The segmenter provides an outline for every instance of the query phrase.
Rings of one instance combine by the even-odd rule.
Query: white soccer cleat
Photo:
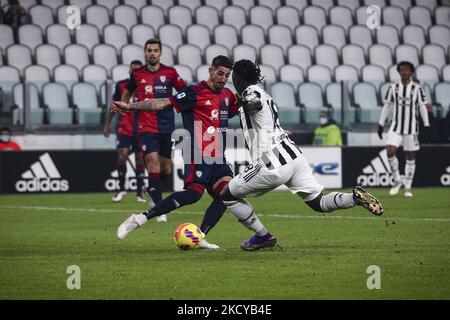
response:
[[[200,243],[199,247],[197,248],[200,249],[219,249],[220,247],[218,245],[214,244],[212,244],[206,241],[206,239],[203,239]]]
[[[167,221],[167,215],[165,214],[158,216],[155,217],[156,222],[161,223],[166,223]]]
[[[140,195],[136,195],[136,202],[141,203],[145,203],[147,202],[145,198],[144,197]]]
[[[120,202],[127,193],[126,191],[120,191],[118,192],[112,197],[112,201],[115,202]]]
[[[136,229],[140,226],[138,222],[136,220],[136,214],[132,214],[120,225],[117,231],[117,237],[121,240],[123,240],[128,234]]]
[[[402,186],[402,182],[400,181],[396,181],[398,182],[395,182],[394,186],[390,189],[389,194],[392,196],[397,195],[399,192]]]
[[[405,190],[404,195],[404,197],[413,197],[413,195],[411,191],[412,190]]]

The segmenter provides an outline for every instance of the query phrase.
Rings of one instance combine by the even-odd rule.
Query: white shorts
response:
[[[388,134],[386,145],[392,145],[397,147],[398,148],[402,143],[403,141],[403,147],[404,151],[416,151],[420,149],[419,140],[418,141],[418,136],[417,134],[407,135],[402,135],[394,132],[390,130]]]
[[[233,178],[229,184],[229,189],[232,195],[238,198],[242,198],[255,196],[259,196],[272,190],[282,185],[287,186],[293,194],[298,194],[306,201],[310,201],[317,197],[322,191],[324,187],[318,183],[314,176],[311,168],[304,157],[301,155],[295,159],[278,168],[270,170],[266,167],[262,161],[257,161],[249,165],[238,175]]]

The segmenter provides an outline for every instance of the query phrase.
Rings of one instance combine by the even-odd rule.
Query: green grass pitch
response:
[[[134,196],[129,193],[121,204],[112,204],[110,194],[6,195],[0,197],[0,299],[450,299],[450,194],[448,188],[414,189],[414,198],[388,197],[388,189],[370,189],[384,203],[385,217],[374,217],[361,207],[322,215],[313,212],[300,199],[285,192],[273,192],[259,198],[249,199],[265,224],[278,238],[280,247],[252,252],[242,252],[239,247],[241,241],[251,236],[251,232],[240,225],[228,211],[207,239],[221,246],[221,250],[211,251],[198,250],[184,251],[177,249],[172,238],[176,225],[189,221],[199,225],[210,199],[207,195],[198,203],[169,214],[169,223],[161,224],[151,221],[122,241],[117,240],[116,231],[119,224],[131,213],[145,210],[146,206],[134,202]],[[81,289],[69,290],[66,285],[69,274],[66,269],[71,265],[78,265],[81,271]],[[367,280],[372,275],[366,271],[372,264],[380,267],[381,289],[367,289]]]

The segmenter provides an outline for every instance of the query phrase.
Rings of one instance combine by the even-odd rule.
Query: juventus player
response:
[[[402,184],[405,188],[404,197],[413,197],[411,190],[415,169],[415,152],[420,149],[418,138],[419,123],[418,122],[418,111],[419,111],[425,127],[429,128],[429,121],[424,92],[420,84],[413,82],[411,78],[415,71],[414,65],[406,61],[401,61],[397,66],[397,70],[400,74],[401,80],[397,83],[392,84],[387,91],[382,111],[380,117],[378,129],[378,135],[381,140],[386,119],[391,112],[392,114],[392,122],[389,131],[386,146],[389,164],[394,177],[395,184],[390,190],[390,195],[394,195],[398,194]],[[405,178],[402,183],[399,170],[399,162],[396,156],[397,150],[402,143],[405,153],[406,160],[405,171]]]
[[[292,193],[299,196],[314,210],[320,212],[328,212],[339,209],[344,209],[360,205],[376,215],[383,215],[383,209],[381,203],[373,196],[357,185],[351,193],[333,192],[326,195],[322,194],[323,188],[315,179],[308,163],[300,150],[289,138],[280,125],[278,117],[278,109],[273,100],[266,92],[257,85],[262,79],[259,66],[248,60],[240,60],[234,64],[232,79],[240,100],[240,116],[245,142],[249,149],[253,162],[241,173],[233,178],[222,191],[220,197],[231,210],[236,202],[240,204],[240,221],[257,219],[253,209],[248,202],[241,202],[244,197],[261,195],[274,189],[281,185],[286,185]],[[277,241],[275,237],[268,233],[262,237],[257,234],[241,244],[242,250],[253,251],[265,247],[273,247]]]

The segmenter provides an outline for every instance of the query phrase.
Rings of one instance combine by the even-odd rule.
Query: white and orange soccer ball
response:
[[[195,224],[187,222],[182,224],[177,227],[174,233],[174,239],[178,247],[183,250],[188,250],[197,249],[202,241],[204,237],[203,232]]]

